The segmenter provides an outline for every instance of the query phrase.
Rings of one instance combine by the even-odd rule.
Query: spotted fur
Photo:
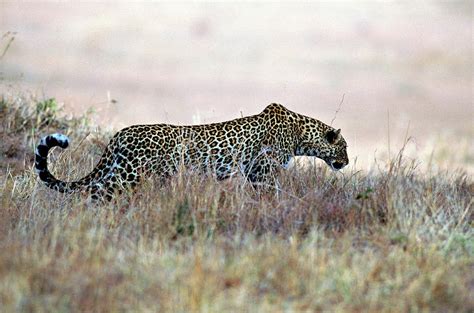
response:
[[[285,168],[293,156],[312,156],[323,159],[332,169],[339,170],[348,164],[347,145],[339,131],[317,120],[291,111],[276,103],[268,105],[260,114],[219,123],[190,126],[179,126],[164,124],[131,126],[121,130],[112,138],[95,168],[81,180],[66,182],[56,179],[49,171],[47,165],[47,156],[50,149],[56,146],[67,148],[69,144],[68,138],[60,134],[55,134],[44,137],[40,142],[36,150],[35,166],[40,179],[49,187],[63,193],[70,193],[80,191],[88,191],[95,198],[105,197],[110,199],[115,192],[134,187],[145,174],[156,173],[162,177],[168,177],[176,173],[180,166],[204,172],[214,173],[218,179],[224,179],[237,173],[241,173],[252,182],[267,182],[279,168]]]

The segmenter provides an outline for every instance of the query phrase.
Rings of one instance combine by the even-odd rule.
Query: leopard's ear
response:
[[[336,130],[331,130],[326,133],[326,137],[327,141],[331,144],[334,144],[339,141],[340,137],[341,128]]]

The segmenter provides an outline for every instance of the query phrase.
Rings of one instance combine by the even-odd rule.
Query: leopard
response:
[[[35,167],[38,177],[47,187],[62,193],[86,192],[94,199],[112,199],[116,194],[126,190],[134,190],[137,184],[146,176],[155,174],[164,179],[171,177],[183,168],[197,171],[201,173],[211,173],[219,181],[239,174],[252,184],[264,184],[270,181],[280,170],[288,168],[290,161],[297,156],[307,156],[321,159],[336,172],[348,164],[347,144],[341,133],[341,129],[336,129],[316,119],[292,111],[277,103],[271,103],[260,113],[223,122],[197,125],[147,124],[129,126],[119,131],[111,138],[98,162],[89,174],[75,181],[63,181],[56,178],[48,169],[48,154],[53,147],[67,148],[71,142],[68,137],[59,133],[44,136],[35,149]]]

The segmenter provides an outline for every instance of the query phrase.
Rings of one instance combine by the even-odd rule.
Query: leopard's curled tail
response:
[[[58,179],[52,175],[48,168],[47,155],[52,148],[57,146],[66,149],[69,145],[69,138],[62,134],[56,133],[43,137],[40,141],[35,151],[35,168],[39,177],[44,184],[50,188],[58,191],[62,193],[73,193],[83,191],[89,192],[94,199],[100,198],[104,196],[109,199],[114,190],[114,186],[109,183],[115,174],[113,172],[115,168],[114,164],[117,162],[117,158],[111,157],[109,150],[107,148],[97,164],[89,174],[79,180],[67,182]]]
[[[77,183],[70,183],[59,180],[52,175],[48,169],[47,162],[47,157],[49,152],[51,148],[58,146],[65,149],[69,146],[69,138],[62,134],[55,133],[44,137],[41,139],[35,151],[35,168],[37,172],[40,179],[49,187],[60,192],[65,193],[70,193],[76,191],[77,187]]]
[[[76,181],[66,182],[58,179],[52,175],[48,168],[47,155],[52,148],[57,146],[66,149],[69,145],[69,138],[62,134],[56,133],[43,137],[40,141],[35,151],[35,168],[38,175],[41,180],[47,186],[62,193],[73,193],[78,191],[87,189],[92,190],[98,189],[100,187],[101,177],[91,178],[96,176],[100,166],[97,166],[86,176]],[[100,165],[104,162],[99,162]]]

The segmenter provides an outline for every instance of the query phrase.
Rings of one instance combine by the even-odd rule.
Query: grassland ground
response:
[[[238,176],[220,183],[212,178],[183,171],[162,185],[153,177],[142,182],[135,193],[123,194],[109,203],[95,203],[83,195],[66,196],[47,189],[38,180],[33,169],[34,148],[40,136],[53,132],[63,132],[72,138],[72,146],[63,152],[54,151],[50,158],[52,172],[62,179],[71,180],[87,173],[93,166],[111,134],[95,129],[87,117],[67,118],[61,115],[54,99],[38,101],[35,97],[4,95],[0,102],[1,171],[0,176],[0,307],[2,312],[200,312],[305,312],[472,312],[474,308],[474,258],[473,204],[474,184],[471,176],[462,170],[419,170],[419,160],[405,159],[402,153],[364,173],[352,167],[336,174],[324,166],[296,164],[279,176],[280,188],[272,192],[260,193]]]

